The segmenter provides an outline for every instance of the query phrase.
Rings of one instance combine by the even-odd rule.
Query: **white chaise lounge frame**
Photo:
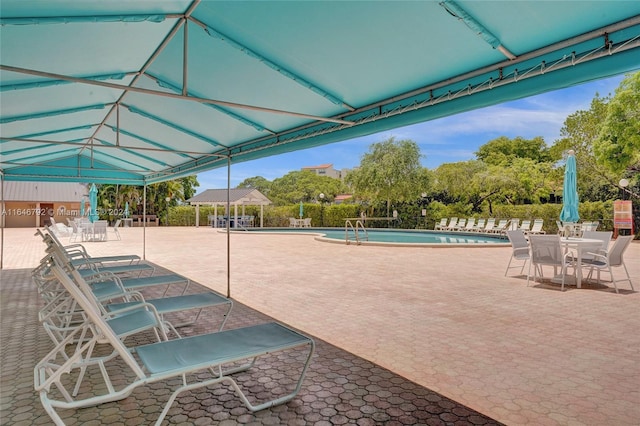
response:
[[[313,340],[278,323],[268,323],[135,347],[137,360],[101,317],[92,304],[78,288],[60,265],[52,266],[53,273],[85,312],[88,320],[62,341],[36,365],[34,372],[34,386],[46,411],[57,426],[65,424],[55,409],[75,409],[123,399],[138,387],[172,378],[181,378],[181,383],[173,392],[156,422],[159,426],[176,398],[182,392],[224,382],[229,383],[249,410],[256,411],[287,402],[294,398],[300,391],[304,377],[311,361],[315,346]],[[307,348],[308,352],[295,387],[291,393],[255,405],[251,403],[230,374],[251,368],[257,357],[294,348]],[[65,386],[69,375],[86,367],[83,363],[85,354],[92,352],[96,344],[105,342],[112,346],[116,355],[135,375],[133,381],[116,390],[101,359],[92,358],[91,363],[99,367],[105,383],[99,390],[105,393],[75,399]],[[66,355],[67,344],[77,339],[79,335],[88,336],[72,355]],[[212,378],[188,384],[187,376],[198,377],[195,373],[212,372]],[[238,362],[249,362],[236,368]],[[54,395],[53,387],[59,391],[59,395]]]

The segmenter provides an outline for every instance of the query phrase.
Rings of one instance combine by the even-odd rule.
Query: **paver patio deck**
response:
[[[305,235],[275,235],[231,234],[231,295],[238,303],[231,315],[258,321],[270,316],[319,339],[318,358],[300,397],[285,406],[246,416],[226,412],[227,403],[217,409],[217,418],[206,412],[195,419],[177,413],[172,421],[199,424],[219,421],[278,424],[285,420],[291,424],[398,424],[489,423],[557,425],[636,425],[640,423],[640,295],[622,282],[620,295],[607,287],[591,285],[562,292],[555,285],[526,286],[526,276],[502,276],[510,255],[510,247],[419,248],[347,246],[318,242]],[[2,402],[0,416],[3,424],[47,424],[48,418],[33,417],[35,412],[44,413],[33,391],[32,367],[51,346],[43,332],[15,342],[7,338],[35,322],[36,296],[17,301],[8,296],[12,286],[29,280],[29,272],[43,255],[43,245],[30,229],[6,229],[2,278]],[[226,294],[226,235],[208,227],[190,228],[146,228],[146,259]],[[121,241],[85,244],[91,255],[143,252],[142,228],[124,228]],[[379,413],[351,419],[343,414],[350,399],[367,402],[365,396],[375,395],[380,404],[366,403]],[[640,243],[634,241],[625,257],[636,291],[640,285]],[[101,424],[122,423],[122,407],[111,403]],[[380,390],[380,383],[363,385],[369,378],[391,384]],[[191,410],[203,410],[197,402]],[[23,314],[8,318],[7,312]],[[444,411],[433,413],[435,405]]]

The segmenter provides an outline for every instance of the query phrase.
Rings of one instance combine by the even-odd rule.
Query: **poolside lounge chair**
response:
[[[485,232],[497,234],[502,234],[506,231],[509,221],[508,219],[500,219],[497,225],[493,228]]]
[[[443,228],[441,230],[452,231],[456,229],[458,222],[458,218],[456,217],[452,217],[450,220],[449,224]]]
[[[65,251],[68,258],[72,259],[72,263],[76,266],[89,260],[94,263],[100,264],[104,266],[105,263],[116,262],[121,262],[138,263],[141,258],[137,255],[127,255],[95,256],[91,256],[83,245],[78,243],[69,245],[63,245],[56,235],[51,230],[49,227],[45,227],[46,233],[38,229],[35,235],[39,235],[44,240],[46,234],[60,247]]]
[[[458,228],[458,231],[468,232],[472,232],[473,231],[475,227],[475,223],[476,219],[472,217],[472,218],[467,219],[466,225],[463,227]]]
[[[457,224],[450,230],[455,231],[459,231],[466,226],[467,219],[463,218],[462,218],[460,219],[459,219]]]
[[[438,230],[442,229],[447,226],[448,218],[441,218],[440,223],[436,223],[434,227],[434,230]]]
[[[520,218],[512,218],[509,222],[507,229],[512,230],[520,229],[519,228]]]
[[[525,234],[530,231],[531,225],[531,220],[527,219],[524,219],[521,223],[518,229],[522,230]]]
[[[105,305],[105,312],[121,311],[139,305],[151,305],[163,321],[166,321],[165,315],[178,312],[195,311],[195,317],[178,324],[169,323],[170,328],[177,334],[174,329],[194,324],[199,318],[205,308],[220,307],[224,306],[225,308],[219,330],[223,328],[227,318],[233,306],[232,301],[211,291],[194,294],[184,294],[156,299],[145,299],[142,294],[134,290],[163,284],[168,281],[136,279],[125,281],[127,288],[117,276],[111,275],[109,280],[106,273],[100,281],[93,281],[91,286],[72,265],[67,265],[67,271],[75,284],[88,296],[95,299],[96,303],[102,306],[102,302],[122,300],[118,303],[110,303]],[[60,262],[64,262],[62,253],[58,252]],[[149,278],[159,278],[164,276],[158,276]]]
[[[484,228],[486,225],[486,219],[482,218],[480,218],[476,224],[472,227],[471,231],[474,232],[481,232]]]
[[[543,228],[543,223],[544,223],[543,219],[535,219],[533,223],[532,227],[527,233],[527,234],[532,235],[536,235],[545,234],[545,231],[541,228]]]
[[[250,411],[256,411],[292,400],[299,392],[314,351],[313,340],[293,330],[274,322],[146,345],[136,347],[136,358],[122,343],[113,330],[81,291],[76,287],[60,265],[55,264],[51,270],[86,314],[86,321],[48,354],[36,365],[34,375],[34,386],[47,413],[57,425],[65,425],[56,409],[75,409],[125,399],[138,387],[175,378],[176,387],[164,407],[155,425],[160,425],[176,398],[183,392],[223,382],[229,383]],[[252,368],[256,358],[289,350],[308,350],[305,360],[299,362],[293,357],[285,362],[290,372],[297,362],[301,366],[293,390],[284,396],[275,397],[254,406],[247,398],[233,378],[232,374]],[[75,393],[70,388],[78,377],[88,369],[95,370],[104,383],[98,384],[93,379],[90,386],[84,386]],[[99,341],[113,347],[113,355],[100,359],[85,360]],[[117,381],[111,379],[109,367],[113,362],[126,371],[118,374]],[[68,355],[67,342],[77,340],[80,336],[86,336],[86,340],[75,346],[75,351]],[[237,368],[237,362],[249,362]],[[206,373],[211,378],[203,378]]]
[[[583,222],[581,228],[582,233],[586,232],[597,231],[598,225],[599,227],[599,221],[586,221],[588,222]]]
[[[495,218],[488,218],[486,222],[485,227],[481,229],[478,229],[478,232],[489,233],[495,228]]]

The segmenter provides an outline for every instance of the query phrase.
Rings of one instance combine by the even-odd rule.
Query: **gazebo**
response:
[[[196,228],[200,223],[200,205],[214,206],[213,220],[211,222],[212,226],[217,227],[219,222],[217,209],[219,205],[225,206],[228,204],[234,208],[234,212],[232,222],[235,228],[240,223],[238,213],[238,206],[242,207],[240,219],[245,216],[245,206],[249,205],[256,206],[260,206],[260,227],[263,227],[264,206],[272,204],[270,200],[258,190],[253,188],[238,188],[234,189],[209,189],[187,200],[191,205],[195,205],[196,209]],[[228,217],[230,212],[226,212]]]

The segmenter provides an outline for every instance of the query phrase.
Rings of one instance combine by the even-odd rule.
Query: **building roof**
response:
[[[229,198],[231,204],[258,205],[264,205],[271,204],[271,201],[259,191],[253,188],[237,188],[233,189],[230,189]],[[190,204],[226,204],[227,200],[227,189],[209,189],[187,200]]]
[[[315,166],[307,166],[302,168],[303,170],[308,169],[317,169],[330,168],[334,165],[330,163],[326,163],[328,164],[323,164]]]
[[[84,197],[88,197],[88,189],[85,184],[75,183],[53,182],[12,181],[5,181],[3,189],[3,197],[5,201],[54,202],[78,202]]]

